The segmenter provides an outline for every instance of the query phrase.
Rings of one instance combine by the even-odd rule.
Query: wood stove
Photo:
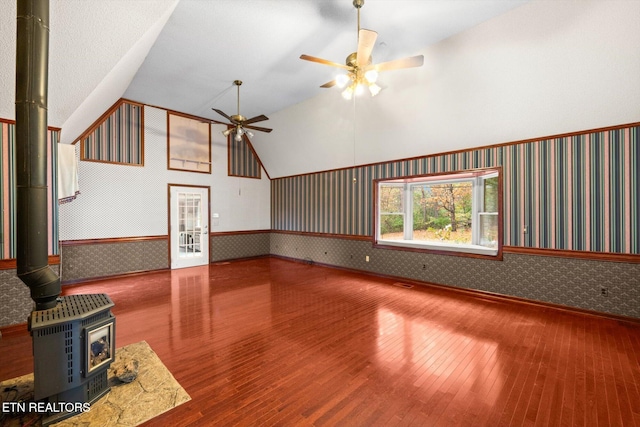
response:
[[[45,408],[44,426],[80,412],[74,408],[85,408],[109,391],[107,371],[115,356],[115,320],[110,309],[114,304],[106,294],[80,295],[60,297],[61,289],[60,279],[48,266],[48,252],[47,139],[49,32],[49,0],[21,0],[17,2],[16,41],[16,89],[15,93],[16,119],[16,263],[17,275],[30,289],[31,298],[35,301],[35,309],[29,317],[29,327],[33,340],[34,370],[34,399]]]
[[[59,297],[57,305],[50,309],[33,311],[29,318],[29,327],[33,340],[34,370],[34,400],[47,403],[43,407],[54,409],[43,416],[43,425],[48,425],[81,412],[109,391],[107,372],[115,357],[115,318],[110,310],[114,304],[106,294],[87,294]]]

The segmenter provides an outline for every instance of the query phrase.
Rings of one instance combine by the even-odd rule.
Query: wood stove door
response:
[[[191,187],[169,184],[170,203],[170,222],[171,269],[209,264],[209,187]]]

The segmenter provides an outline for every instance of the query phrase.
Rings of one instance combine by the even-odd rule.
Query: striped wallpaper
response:
[[[551,139],[497,146],[452,153],[277,179],[272,181],[272,228],[276,230],[364,236],[373,236],[373,179],[456,171],[468,169],[501,166],[503,171],[504,244],[511,246],[632,254],[640,254],[640,189],[639,178],[640,153],[638,146],[640,126],[630,126],[625,128],[587,133]]]
[[[136,165],[143,165],[143,109],[140,105],[128,103],[123,101],[95,128],[87,135],[81,137],[81,160]]]
[[[229,176],[236,176],[252,178],[261,178],[261,166],[246,136],[240,141],[236,141],[234,137],[235,133],[231,133],[228,137],[228,152]]]
[[[11,259],[16,257],[16,243],[15,239],[16,227],[16,178],[15,155],[16,144],[15,137],[15,123],[0,122],[0,141],[2,149],[0,153],[0,186],[1,190],[0,199],[0,259]],[[56,165],[57,161],[57,147],[60,131],[48,130],[47,157],[48,213],[48,237],[49,255],[55,255],[59,254],[58,243],[58,218]]]

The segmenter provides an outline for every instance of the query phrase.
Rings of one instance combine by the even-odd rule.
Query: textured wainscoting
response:
[[[503,261],[498,261],[374,248],[369,241],[263,231],[247,233],[211,235],[210,261],[215,262],[261,256],[275,255],[309,262],[432,283],[477,290],[640,319],[640,264],[505,253]],[[64,282],[168,268],[168,249],[166,239],[133,242],[62,245],[60,273]],[[24,322],[33,307],[28,288],[15,276],[15,270],[0,270],[0,327]],[[603,287],[608,289],[608,296],[600,295]]]
[[[63,245],[61,249],[61,272],[63,282],[68,282],[93,278],[111,276],[142,271],[148,271],[168,268],[168,245],[165,239],[131,241],[106,243],[100,242],[93,244],[69,245]]]
[[[7,326],[16,324],[25,323],[34,306],[30,294],[29,288],[18,278],[16,269],[9,269],[7,270],[0,270],[0,326]],[[53,265],[49,267],[58,275],[59,265]]]
[[[370,242],[346,239],[273,233],[271,237],[271,254],[301,260],[438,284],[478,290],[617,315],[640,318],[640,264],[611,262],[505,253],[503,261],[491,261],[480,259],[373,248]],[[608,288],[608,296],[601,295],[601,287]],[[369,263],[364,259],[369,255]]]
[[[270,232],[257,232],[255,233],[224,234],[212,235],[210,239],[210,261],[213,262],[270,255]]]

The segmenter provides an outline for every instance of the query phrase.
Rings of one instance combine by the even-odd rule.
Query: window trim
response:
[[[196,173],[212,174],[211,123],[205,119],[178,112],[166,110],[167,130],[167,144],[166,148],[167,158],[167,170],[172,170]],[[176,147],[182,144],[189,147],[191,151],[196,153],[202,148],[207,152],[206,156],[199,157],[196,155],[186,158],[176,157]],[[190,124],[198,128],[196,135],[191,135],[188,137],[181,132],[172,130],[172,125],[179,129],[182,121],[182,125]],[[171,162],[182,163],[177,165]],[[202,165],[203,169],[199,169]]]
[[[503,174],[502,167],[492,167],[428,174],[405,176],[390,178],[373,179],[374,216],[373,221],[373,246],[377,248],[458,256],[489,259],[494,260],[502,260],[503,244]],[[380,239],[378,225],[380,217],[379,194],[379,187],[381,183],[393,183],[405,185],[409,185],[419,182],[437,181],[446,183],[467,180],[494,173],[498,176],[498,198],[497,202],[498,228],[498,248],[490,248],[479,245],[449,245],[432,242],[428,243],[405,240]],[[477,200],[473,202],[474,218],[482,213],[476,212]],[[481,193],[475,197],[481,197]]]
[[[145,113],[144,104],[120,98],[82,134],[71,144],[79,144],[80,148],[79,161],[126,166],[144,167],[145,153],[145,124]],[[128,162],[111,159],[102,159],[89,157],[87,153],[87,140],[93,136],[105,123],[108,120],[112,118],[123,105],[128,104],[133,108],[139,108],[140,114],[140,119],[137,132],[140,136],[139,162]],[[132,126],[128,120],[125,126]],[[130,128],[126,131],[130,132]]]

